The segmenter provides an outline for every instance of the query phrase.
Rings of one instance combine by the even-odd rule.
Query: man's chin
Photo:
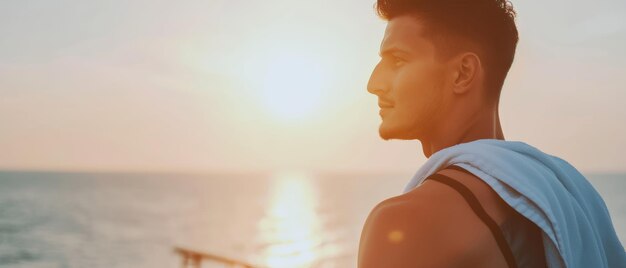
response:
[[[390,140],[394,139],[399,140],[409,140],[420,139],[415,131],[411,131],[407,128],[401,128],[401,127],[385,125],[385,123],[382,123],[379,128],[379,136],[384,140]]]
[[[381,125],[379,129],[379,135],[383,140],[402,139],[401,136],[401,131],[400,131],[397,129],[389,127],[387,127],[383,125]]]

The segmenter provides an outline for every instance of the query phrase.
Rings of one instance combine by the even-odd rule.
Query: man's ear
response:
[[[466,52],[458,56],[454,62],[453,71],[454,69],[452,84],[454,93],[462,94],[468,91],[474,87],[474,83],[478,81],[478,76],[482,67],[481,65],[480,58],[474,53],[470,52]]]

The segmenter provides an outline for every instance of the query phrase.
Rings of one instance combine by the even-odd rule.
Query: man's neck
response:
[[[440,125],[440,130],[433,132],[433,136],[426,139],[422,140],[422,146],[424,155],[428,158],[438,151],[457,144],[465,143],[481,139],[494,139],[505,140],[504,135],[500,123],[498,109],[496,108],[477,113],[473,118],[462,117],[454,118],[447,121]]]

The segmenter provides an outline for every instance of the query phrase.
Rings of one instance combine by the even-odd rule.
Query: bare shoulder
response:
[[[481,179],[473,175],[453,169],[445,169],[438,172],[438,173],[454,179],[462,184],[469,189],[472,193],[479,201],[482,206],[492,219],[500,225],[509,217],[511,216],[512,210],[500,196],[485,182]]]
[[[476,215],[460,194],[450,187],[439,182],[428,180],[420,186],[405,194],[387,199],[380,203],[370,212],[363,229],[360,242],[358,264],[358,268],[386,267],[505,267],[506,263],[489,229]],[[462,183],[471,190],[491,217],[498,223],[504,221],[509,213],[506,205],[492,189],[478,178],[456,170],[444,170],[439,172]]]

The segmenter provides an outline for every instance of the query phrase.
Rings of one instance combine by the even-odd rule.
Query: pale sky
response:
[[[383,141],[378,136],[379,117],[376,97],[368,93],[365,86],[378,57],[377,52],[386,23],[375,16],[372,1],[213,0],[209,1],[35,1],[0,1],[0,169],[156,171],[186,172],[300,169],[328,171],[374,171],[413,173],[425,161],[419,141]],[[516,57],[502,93],[500,113],[506,139],[524,141],[546,152],[565,159],[584,172],[626,172],[626,85],[626,0],[574,1],[512,1],[518,14],[517,23],[520,36]]]

